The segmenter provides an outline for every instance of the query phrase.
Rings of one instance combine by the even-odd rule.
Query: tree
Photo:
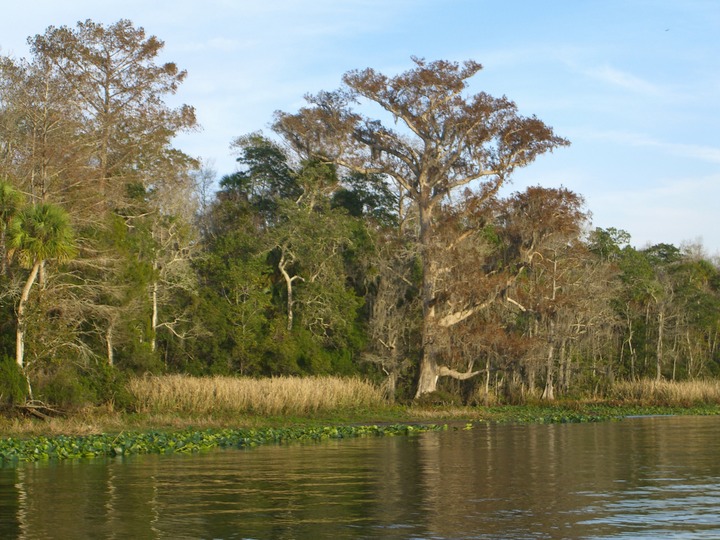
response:
[[[67,27],[49,27],[45,33],[29,40],[32,52],[41,61],[54,67],[73,97],[72,106],[84,119],[83,135],[91,151],[94,168],[96,203],[101,209],[111,209],[124,195],[125,185],[145,169],[137,167],[139,161],[149,162],[168,148],[170,140],[177,132],[194,128],[196,123],[194,109],[185,105],[177,109],[171,109],[162,101],[165,95],[174,94],[187,74],[171,62],[158,65],[155,61],[165,44],[155,36],[146,37],[144,28],[135,28],[129,20],[121,20],[107,27],[89,20],[78,23],[75,29]]]
[[[154,344],[156,328],[172,329],[179,314],[171,312],[165,320],[160,320],[161,280],[177,286],[179,274],[189,275],[185,246],[164,242],[192,221],[178,218],[182,210],[191,210],[186,200],[178,204],[182,192],[188,193],[189,173],[198,162],[170,146],[174,135],[196,127],[194,108],[184,105],[173,109],[164,102],[167,95],[175,93],[187,74],[171,62],[157,63],[165,43],[124,19],[107,26],[87,20],[74,27],[52,27],[29,40],[34,60],[29,64],[8,62],[5,71],[39,96],[25,108],[33,123],[33,151],[41,141],[48,150],[39,153],[41,163],[32,162],[34,169],[44,174],[25,174],[25,183],[46,178],[53,180],[39,200],[58,202],[70,212],[78,229],[79,256],[75,276],[83,290],[75,295],[76,311],[94,329],[91,333],[106,342],[108,362],[113,363],[113,348],[122,345],[119,323],[138,330],[124,333],[125,339]],[[139,285],[153,289],[142,299],[133,295],[132,288]],[[148,286],[145,265],[155,270],[156,278]],[[47,97],[37,89],[50,88]],[[175,265],[179,252],[185,261]],[[129,274],[138,279],[127,280]]]
[[[60,74],[46,58],[38,57],[31,62],[0,57],[0,102],[3,106],[3,116],[7,121],[1,124],[0,139],[4,143],[2,169],[18,188],[29,195],[33,203],[53,201],[67,208],[82,208],[85,197],[81,189],[85,179],[90,157],[89,146],[82,136],[82,116],[73,106],[72,92]]]
[[[340,364],[350,368],[348,361],[356,347],[358,309],[362,303],[353,286],[349,272],[355,256],[354,240],[362,226],[358,219],[349,215],[342,204],[336,204],[332,195],[340,189],[341,183],[332,164],[310,159],[301,159],[256,132],[236,139],[240,170],[221,179],[217,198],[208,215],[205,239],[206,251],[197,261],[201,285],[201,310],[213,321],[214,335],[202,337],[200,347],[216,351],[218,369],[238,370],[247,374],[326,373]]]
[[[24,196],[8,182],[5,180],[0,180],[0,275],[5,275],[7,271],[7,234],[10,224],[22,207],[24,200]]]
[[[17,308],[16,357],[17,364],[21,370],[25,370],[24,359],[24,338],[26,326],[25,312],[31,289],[37,278],[39,270],[45,261],[54,260],[61,262],[68,260],[76,254],[73,234],[68,215],[63,209],[55,205],[44,203],[25,208],[12,221],[10,227],[10,245],[21,261],[30,271],[22,291]]]
[[[440,375],[456,375],[438,363],[438,353],[432,341],[440,328],[454,326],[482,309],[481,303],[456,312],[441,314],[443,306],[439,304],[441,268],[433,256],[439,205],[460,188],[471,184],[483,200],[492,197],[508,179],[516,168],[526,166],[541,154],[568,143],[537,118],[520,116],[514,103],[505,97],[495,98],[484,92],[465,97],[469,79],[483,68],[478,62],[467,61],[462,64],[446,61],[429,62],[414,57],[415,68],[394,77],[388,77],[371,69],[348,72],[343,78],[344,86],[339,90],[306,97],[311,105],[294,114],[276,112],[275,129],[301,153],[325,159],[358,172],[383,174],[395,180],[415,205],[418,218],[417,240],[422,264],[422,351],[416,397],[435,391]],[[361,98],[380,106],[402,127],[396,132],[381,121],[355,112],[351,106]]]

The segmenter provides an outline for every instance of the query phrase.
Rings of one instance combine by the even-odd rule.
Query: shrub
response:
[[[0,404],[5,405],[13,405],[25,402],[29,394],[28,390],[27,381],[14,359],[6,356],[0,360]]]

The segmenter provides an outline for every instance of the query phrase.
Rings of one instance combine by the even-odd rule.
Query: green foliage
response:
[[[22,461],[39,461],[51,459],[69,459],[124,456],[140,454],[191,453],[219,448],[247,448],[270,444],[283,444],[373,436],[409,436],[442,429],[444,426],[395,424],[381,426],[371,425],[328,427],[265,428],[255,429],[231,429],[196,431],[190,429],[177,432],[161,432],[106,434],[75,437],[65,436],[51,437],[34,437],[27,439],[0,438],[0,463],[12,463]]]
[[[12,405],[24,403],[28,395],[28,388],[27,381],[25,376],[18,367],[15,359],[5,355],[0,361],[0,404],[5,405]]]
[[[43,372],[36,374],[34,381],[34,392],[37,399],[57,407],[68,410],[76,409],[96,404],[98,399],[90,379],[84,376],[84,372],[68,362],[46,365]]]
[[[129,411],[133,409],[134,405],[134,399],[128,388],[129,375],[127,371],[103,363],[94,366],[83,373],[83,377],[88,379],[89,385],[95,396],[95,404],[99,405],[103,404],[112,406],[114,410],[120,410]]]
[[[35,397],[52,406],[69,411],[80,409],[90,406],[109,405],[119,410],[130,410],[133,405],[133,399],[127,388],[128,375],[126,371],[104,364],[91,364],[83,366],[67,361],[45,364],[44,369],[35,375],[34,384]]]
[[[395,228],[398,224],[397,208],[398,204],[398,196],[392,192],[385,180],[381,175],[352,173],[343,179],[343,186],[332,195],[332,204],[337,207],[343,207],[352,217],[361,218],[373,222],[382,227]]]
[[[433,342],[438,362],[457,368],[488,359],[497,394],[510,387],[513,399],[523,399],[551,379],[559,395],[599,394],[617,379],[653,375],[678,379],[720,375],[720,268],[699,251],[661,243],[642,250],[631,247],[629,233],[614,228],[587,230],[582,197],[565,189],[533,187],[502,200],[496,193],[506,175],[473,181],[462,196],[457,189],[479,172],[526,165],[536,156],[566,142],[536,119],[518,116],[514,103],[482,94],[478,102],[457,94],[480,64],[415,60],[418,67],[392,79],[370,70],[346,74],[344,91],[317,95],[299,115],[277,114],[277,126],[286,146],[255,132],[235,140],[240,170],[222,178],[214,201],[203,198],[204,212],[193,226],[193,198],[186,179],[194,161],[169,145],[174,135],[196,123],[191,106],[170,110],[162,102],[186,77],[174,64],[155,65],[163,43],[125,20],[108,27],[87,21],[74,28],[53,28],[32,39],[32,60],[1,59],[0,103],[11,122],[4,134],[16,157],[0,164],[0,356],[13,354],[17,327],[24,329],[29,372],[39,397],[64,407],[103,402],[128,407],[123,382],[128,373],[182,372],[249,375],[362,374],[390,381],[397,397],[411,397],[424,347]],[[414,141],[350,110],[353,95],[383,103],[390,93],[399,123],[407,112],[428,136]],[[0,362],[0,399],[20,403],[27,392],[24,379],[10,361]],[[434,312],[436,322],[453,313],[473,313],[447,330],[422,321],[423,313]],[[38,279],[21,307],[18,303],[27,273],[21,266],[36,268]],[[119,70],[124,74],[107,105],[95,101]],[[484,382],[474,379],[445,387],[470,396]],[[458,396],[437,394],[427,397],[429,404],[459,402]],[[350,148],[340,168],[329,151]],[[44,259],[64,261],[79,256],[70,265],[39,265]],[[418,238],[419,215],[425,216],[426,239]],[[63,207],[47,203],[24,205],[25,193],[31,201],[63,201]],[[52,115],[52,131],[36,120]],[[468,118],[484,128],[467,132]],[[455,135],[434,140],[438,129]],[[443,148],[447,141],[462,142],[457,148]]]
[[[137,374],[152,373],[159,373],[163,371],[164,367],[160,359],[156,353],[152,351],[150,343],[139,338],[135,338],[127,341],[126,343],[118,348],[115,354],[115,364],[119,367],[131,373]],[[138,328],[134,328],[137,334],[144,334],[145,332]]]
[[[19,191],[6,179],[0,177],[0,230],[4,231],[23,206],[25,198],[23,194]]]
[[[39,260],[54,259],[62,261],[72,258],[76,253],[74,238],[69,216],[65,210],[56,205],[43,203],[24,208],[10,223],[8,234],[10,247],[14,248],[25,265],[30,266]]]
[[[630,234],[623,230],[611,227],[607,229],[597,228],[589,234],[588,245],[589,249],[602,260],[616,260],[620,258],[623,247],[628,245],[630,241]]]

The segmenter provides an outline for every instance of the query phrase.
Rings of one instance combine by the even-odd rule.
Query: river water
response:
[[[128,458],[25,464],[0,469],[0,538],[231,539],[401,538],[405,539],[484,538],[720,538],[720,417],[648,417],[596,424],[494,425],[400,437],[368,438],[255,448],[250,450],[221,450],[188,456],[139,456]]]

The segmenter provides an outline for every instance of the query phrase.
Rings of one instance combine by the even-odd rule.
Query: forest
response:
[[[338,89],[307,96],[307,105],[294,113],[278,111],[271,120],[272,133],[241,133],[232,143],[238,169],[218,173],[172,145],[176,135],[198,129],[193,106],[170,107],[165,101],[179,90],[187,73],[175,64],[158,62],[163,42],[125,19],[108,26],[87,20],[74,27],[52,27],[30,39],[30,58],[0,57],[0,400],[9,404],[35,398],[62,406],[123,402],[117,388],[128,378],[149,373],[274,377],[283,375],[358,376],[377,383],[389,399],[406,400],[451,396],[471,404],[600,395],[618,381],[707,379],[720,377],[720,265],[695,244],[634,247],[625,230],[594,228],[583,196],[566,189],[537,186],[503,196],[515,170],[569,143],[535,116],[523,116],[510,98],[467,93],[468,81],[483,67],[477,63],[413,58],[413,69],[392,76],[365,69],[346,72]]]

